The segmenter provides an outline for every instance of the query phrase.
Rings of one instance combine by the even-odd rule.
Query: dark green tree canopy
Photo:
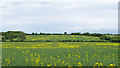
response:
[[[25,38],[26,35],[27,34],[21,31],[9,31],[7,32],[3,32],[3,34],[2,34],[6,40],[7,39],[8,39],[12,42],[14,38],[18,38],[23,41],[26,37]]]

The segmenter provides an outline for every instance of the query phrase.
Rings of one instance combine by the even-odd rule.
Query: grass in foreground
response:
[[[63,43],[57,42],[51,42],[47,43],[43,42],[39,43],[41,42],[4,42],[2,45],[2,61],[3,66],[88,66],[101,65],[105,66],[113,64],[112,65],[118,66],[118,43],[113,43],[101,42],[67,42]]]

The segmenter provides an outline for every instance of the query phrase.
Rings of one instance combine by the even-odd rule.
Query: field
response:
[[[0,34],[0,42],[2,40],[2,36]]]
[[[118,66],[118,43],[104,42],[3,42],[2,45],[2,65],[5,66],[92,66],[99,65],[104,66],[113,65]],[[35,40],[37,39],[41,39],[38,37],[36,37]],[[46,39],[50,39],[52,38],[48,38]],[[28,38],[30,38],[29,36]]]
[[[89,41],[93,40],[97,41],[101,41],[101,39],[99,37],[87,36],[73,35],[27,35],[26,38],[27,36],[26,41],[35,41],[39,40],[44,41],[48,40],[56,42],[56,41],[65,40],[76,40]]]

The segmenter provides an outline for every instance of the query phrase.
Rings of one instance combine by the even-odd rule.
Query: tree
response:
[[[105,40],[105,36],[101,36],[100,38],[102,41]]]
[[[91,34],[87,32],[85,33],[82,34],[88,36]]]
[[[89,35],[94,36],[100,37],[103,35],[99,33],[93,33]]]
[[[34,34],[37,35],[37,33]]]
[[[6,40],[7,38],[8,40],[8,34],[6,33],[2,33],[2,34]]]
[[[65,35],[67,35],[67,32],[64,32]]]
[[[110,40],[111,38],[109,36],[103,35],[99,37],[101,38],[99,39],[104,40]]]
[[[7,35],[4,37],[8,37],[6,38],[10,39],[10,40],[12,43],[15,36],[16,35],[12,32],[10,32],[5,34]]]
[[[74,32],[76,33],[71,33],[71,35],[81,35],[81,33],[77,32],[78,33]]]
[[[26,35],[26,34],[22,32],[21,32],[17,35],[17,39],[18,38],[22,41],[27,38],[25,37]]]
[[[34,32],[31,34],[34,35]]]
[[[42,35],[41,31],[40,34],[41,35]]]
[[[2,42],[5,42],[6,40],[3,36],[2,38]]]
[[[5,32],[2,32],[2,35],[5,37],[1,40],[6,41],[6,39],[9,39],[12,43],[13,41],[13,39],[18,38],[22,41],[25,39],[26,33],[25,33],[21,31],[9,31]]]

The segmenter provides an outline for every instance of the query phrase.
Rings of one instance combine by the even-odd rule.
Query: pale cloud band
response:
[[[118,2],[120,0],[1,0],[0,2]]]
[[[50,0],[51,1],[44,0],[32,2],[34,0],[24,1],[26,0],[22,1],[23,0],[16,2],[18,1],[8,0],[11,2],[2,2],[1,4],[2,14],[1,12],[2,19],[3,31],[10,30],[20,30],[28,32],[33,32],[31,31],[37,32],[41,32],[39,31],[46,32],[65,32],[63,31],[73,32],[77,31],[82,32],[87,32],[85,31],[92,32],[111,33],[117,33],[118,28],[118,24],[117,20],[118,20],[117,16],[118,14],[117,5],[117,0],[85,0],[87,1],[79,0],[68,0],[58,0],[54,1]],[[62,2],[59,2],[60,1]],[[89,2],[90,1],[92,2]]]

